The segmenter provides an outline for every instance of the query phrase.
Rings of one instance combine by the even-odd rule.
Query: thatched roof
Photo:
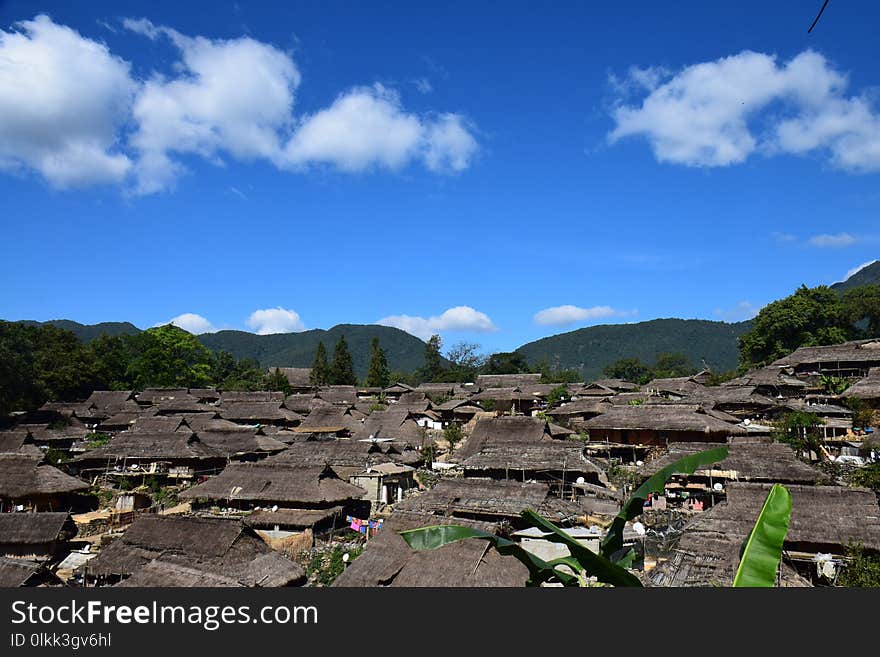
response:
[[[359,427],[347,412],[345,408],[337,406],[324,406],[313,409],[294,431],[298,433],[338,433],[342,431],[353,431]]]
[[[327,506],[361,498],[367,492],[340,479],[329,467],[321,465],[301,465],[275,460],[266,460],[256,463],[230,464],[221,473],[204,483],[189,489],[178,495],[182,499],[198,499],[247,501],[256,504],[277,503],[289,506]]]
[[[284,402],[284,393],[277,391],[223,391],[220,396],[220,403],[223,404],[234,402]]]
[[[486,446],[507,443],[527,444],[540,442],[544,440],[552,440],[546,421],[536,417],[522,416],[507,416],[503,417],[482,418],[478,420],[470,436],[462,447],[455,452],[456,459],[460,462],[478,452]]]
[[[25,445],[32,442],[30,434],[27,430],[18,429],[9,431],[0,431],[0,453],[16,453]]]
[[[416,458],[421,459],[419,452],[413,449],[406,449],[405,445],[393,442],[369,442],[344,440],[294,442],[285,452],[269,458],[269,462],[282,462],[295,464],[330,465],[335,469],[339,467],[354,468],[360,471],[369,466],[390,462],[410,464],[412,460],[408,456],[413,454]]]
[[[743,375],[722,383],[720,387],[754,386],[760,388],[789,388],[804,389],[807,384],[791,375],[790,366],[768,366],[748,371]]]
[[[137,394],[137,403],[145,405],[157,405],[163,402],[175,400],[179,401],[182,400],[190,402],[197,402],[198,398],[190,394],[189,390],[185,388],[148,388]]]
[[[213,388],[193,388],[189,389],[189,395],[202,402],[212,402],[220,399],[220,392]]]
[[[357,387],[353,386],[336,385],[338,386],[321,387],[318,391],[317,396],[322,399],[334,405],[349,406],[353,405],[359,400]]]
[[[789,445],[783,443],[763,442],[734,442],[728,445],[728,457],[721,461],[710,466],[702,467],[695,471],[695,476],[709,476],[711,472],[716,477],[740,481],[781,483],[814,484],[826,481],[828,477],[817,469],[799,460]],[[646,478],[654,474],[662,468],[687,455],[718,447],[717,443],[686,442],[682,443],[670,443],[666,454],[647,463],[639,470],[640,474]]]
[[[177,432],[165,434],[129,432],[124,432],[113,437],[106,445],[89,450],[74,458],[73,462],[113,461],[118,459],[139,460],[201,460],[223,458],[216,451],[201,442],[195,434],[184,432]]]
[[[523,385],[537,384],[540,382],[541,374],[502,374],[498,375],[479,375],[476,382],[477,386],[482,389],[489,388],[506,388],[517,387]]]
[[[661,393],[670,393],[678,395],[685,395],[696,394],[702,391],[705,386],[698,383],[693,377],[688,376],[684,377],[657,378],[650,381],[644,386],[645,390]]]
[[[140,417],[134,423],[128,431],[147,434],[169,434],[182,430],[192,432],[184,418],[175,416],[157,416],[149,417]]]
[[[236,519],[149,515],[139,517],[124,534],[81,568],[91,575],[132,575],[154,560],[200,571],[215,577],[231,579],[244,586],[285,586],[304,582],[304,573],[301,567],[281,554],[270,549],[253,530]],[[162,568],[158,567],[141,576],[150,586],[162,585]],[[170,579],[183,577],[179,572]]]
[[[733,424],[714,418],[698,405],[682,404],[643,404],[614,406],[605,413],[586,421],[585,425],[588,430],[650,430],[674,432],[679,431],[697,431],[705,433],[721,433],[729,435],[746,435],[746,430]]]
[[[18,500],[38,495],[49,495],[74,493],[88,490],[89,486],[84,482],[68,475],[53,466],[41,463],[39,459],[27,455],[9,454],[0,454],[0,497],[12,500]]]
[[[727,500],[702,513],[687,525],[670,560],[650,572],[649,581],[653,586],[730,586],[738,565],[741,544],[751,530],[770,489],[770,484],[735,483],[727,486]],[[880,508],[873,492],[869,490],[832,486],[810,486],[788,485],[792,498],[792,510],[789,528],[784,545],[784,550],[812,553],[821,552],[842,555],[848,544],[858,542],[870,550],[880,551]]]
[[[93,408],[112,414],[124,409],[126,402],[134,398],[134,392],[130,391],[93,391],[84,403],[85,408]]]
[[[0,588],[15,588],[39,585],[45,581],[60,584],[60,580],[50,572],[46,570],[45,565],[37,562],[19,559],[0,557]]]
[[[526,443],[510,442],[486,444],[476,453],[460,461],[460,465],[467,471],[503,470],[524,471],[529,473],[566,471],[571,474],[570,482],[579,475],[595,475],[602,471],[599,467],[585,457],[583,444],[572,441],[558,440],[560,441]]]
[[[840,395],[844,398],[856,398],[870,400],[880,399],[880,367],[869,369],[868,375],[851,386]]]
[[[410,411],[394,406],[384,411],[376,411],[365,418],[363,423],[352,435],[352,440],[359,440],[373,438],[386,438],[402,442],[409,442],[417,446],[421,446],[422,438],[421,428],[410,416]]]
[[[77,527],[67,512],[42,512],[40,513],[0,513],[0,544],[7,545],[36,545],[52,543],[58,541],[66,541],[76,535]]]
[[[629,392],[636,391],[640,388],[637,384],[617,378],[605,378],[601,379],[598,379],[592,382],[606,388],[621,392]]]
[[[204,431],[253,431],[252,427],[245,426],[217,417],[212,417],[208,414],[195,414],[197,415],[185,416],[183,419],[191,430],[197,433]]]
[[[223,419],[240,422],[246,421],[256,423],[294,423],[303,419],[301,415],[284,407],[280,401],[255,402],[224,402],[218,408],[219,414]]]
[[[262,510],[253,512],[243,518],[245,524],[256,529],[271,529],[276,526],[286,530],[294,530],[310,528],[330,519],[335,516],[341,516],[344,507],[338,506],[328,508],[318,509],[280,509],[276,511]]]
[[[251,431],[203,431],[198,433],[198,438],[202,443],[224,456],[229,457],[247,454],[268,454],[280,452],[288,448],[286,444],[271,437]]]
[[[598,415],[607,412],[613,404],[603,399],[599,400],[588,398],[580,398],[576,400],[564,403],[559,407],[547,410],[546,414],[552,417],[580,417],[590,415]]]
[[[705,386],[688,394],[688,400],[709,401],[713,402],[717,405],[725,407],[739,407],[743,406],[771,408],[777,404],[776,400],[756,392],[757,388],[753,385],[739,385],[735,386]]]
[[[308,368],[282,367],[269,367],[267,371],[271,376],[277,368],[286,377],[291,386],[295,388],[306,388],[311,387],[310,377],[312,369]]]
[[[447,524],[446,520],[435,515],[396,512],[384,522],[384,526],[367,544],[362,554],[356,558],[334,582],[333,587],[367,587],[390,586],[417,587],[522,587],[528,578],[528,569],[513,557],[501,555],[484,540],[470,539],[450,544],[436,550],[416,551],[411,549],[397,532],[437,524]],[[448,524],[459,524],[490,532],[497,531],[494,524],[450,517]]]
[[[396,510],[447,516],[466,517],[493,517],[519,519],[522,511],[526,509],[535,510],[555,522],[571,522],[585,511],[575,503],[551,496],[549,485],[545,483],[525,483],[513,481],[467,478],[450,478],[442,480],[428,491],[400,502],[395,506]]]
[[[160,559],[147,562],[139,568],[129,577],[118,583],[117,587],[157,588],[168,587],[180,588],[187,587],[211,588],[234,587],[244,586],[237,580],[221,573],[192,567]]]
[[[800,347],[792,353],[772,363],[771,367],[797,367],[802,368],[806,366],[840,362],[851,363],[859,363],[871,367],[880,365],[880,338],[852,341],[834,345],[807,347]]]
[[[284,401],[284,407],[300,414],[308,414],[313,408],[312,403],[316,398],[313,394],[305,393],[303,394],[292,394],[287,396]]]

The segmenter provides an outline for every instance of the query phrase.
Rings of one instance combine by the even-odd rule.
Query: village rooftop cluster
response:
[[[396,384],[383,388],[311,385],[308,368],[281,368],[294,393],[180,389],[95,391],[84,401],[48,402],[36,411],[13,414],[0,434],[0,586],[280,587],[287,586],[523,586],[529,574],[519,561],[474,538],[420,553],[409,548],[398,532],[436,524],[461,524],[508,536],[543,559],[564,556],[566,549],[522,522],[521,511],[533,508],[594,551],[629,491],[679,456],[724,444],[730,453],[723,461],[668,480],[664,493],[650,496],[638,521],[626,525],[625,538],[639,556],[631,568],[646,586],[730,586],[740,550],[771,485],[780,482],[790,489],[794,505],[777,583],[784,586],[834,585],[853,545],[880,552],[880,508],[873,490],[847,485],[842,475],[868,466],[880,456],[871,421],[853,425],[852,398],[870,410],[880,409],[880,338],[821,347],[805,347],[765,367],[717,385],[708,385],[711,373],[651,381],[642,387],[616,378],[561,386],[540,383],[540,374],[482,375],[471,383]],[[797,429],[788,442],[778,441],[780,422],[797,412],[819,417],[816,427]],[[828,381],[846,381],[843,393],[829,388]]]

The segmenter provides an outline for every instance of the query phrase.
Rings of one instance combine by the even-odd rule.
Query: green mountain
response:
[[[32,326],[45,325],[50,325],[73,332],[81,342],[88,343],[102,334],[113,335],[132,335],[140,333],[141,329],[128,322],[105,322],[92,325],[87,325],[69,320],[60,319],[41,322],[30,320],[23,320],[19,323]]]
[[[880,260],[877,260],[860,270],[844,281],[836,283],[830,287],[836,290],[841,294],[849,289],[865,285],[880,285]]]
[[[658,319],[633,324],[603,325],[588,327],[545,338],[523,345],[516,350],[532,365],[545,362],[555,369],[578,369],[588,381],[601,377],[603,368],[618,359],[636,357],[645,363],[652,364],[659,353],[670,352],[683,353],[689,357],[694,366],[700,368],[707,366],[716,372],[736,369],[738,357],[737,338],[751,328],[751,321],[732,323],[702,320]]]
[[[340,336],[344,336],[353,360],[355,373],[360,378],[364,378],[368,370],[372,337],[377,337],[387,356],[390,369],[411,372],[423,366],[425,345],[423,341],[397,328],[375,325],[363,325],[341,324],[327,330],[316,329],[297,333],[258,335],[242,331],[227,330],[198,336],[199,340],[212,351],[229,351],[237,359],[248,358],[256,360],[264,367],[311,367],[318,342],[322,340],[328,354],[328,360],[332,360],[333,350]]]

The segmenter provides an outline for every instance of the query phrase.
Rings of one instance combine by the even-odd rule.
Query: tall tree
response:
[[[740,368],[745,369],[765,365],[789,354],[800,347],[842,343],[848,338],[848,332],[841,324],[841,305],[837,292],[826,286],[811,288],[802,285],[793,295],[766,305],[756,316],[752,329],[740,337]]]
[[[367,387],[377,387],[384,388],[388,386],[390,382],[390,373],[385,352],[380,346],[378,337],[374,337],[371,342],[371,354],[369,368],[366,383]]]
[[[603,370],[603,374],[611,378],[616,378],[635,383],[643,384],[650,380],[652,372],[651,367],[641,362],[638,357],[620,359],[606,366]]]
[[[329,369],[329,383],[332,385],[357,385],[357,379],[354,373],[352,358],[347,346],[344,336],[341,335],[335,347],[334,352],[333,359]]]
[[[285,374],[281,372],[280,368],[276,367],[274,370],[266,374],[264,386],[267,391],[282,391],[285,395],[289,395],[294,391],[289,380]]]
[[[329,368],[326,350],[322,342],[319,342],[317,347],[310,374],[310,383],[314,386],[321,386],[328,385],[329,381]]]
[[[211,383],[211,376],[215,362],[210,351],[193,335],[175,326],[169,324],[163,326],[149,329],[132,338],[136,355],[128,365],[126,376],[138,390],[149,387],[204,387]]]
[[[430,337],[425,347],[424,365],[419,372],[421,379],[425,381],[434,381],[438,379],[443,372],[442,357],[440,352],[442,344],[441,337],[436,334]]]

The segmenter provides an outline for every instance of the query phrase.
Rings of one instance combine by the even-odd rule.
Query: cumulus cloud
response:
[[[155,325],[160,326],[168,324],[172,324],[195,335],[214,332],[217,330],[209,320],[202,316],[194,313],[185,313],[175,317],[168,321]]]
[[[847,233],[840,233],[838,234],[823,234],[810,237],[807,241],[812,246],[823,248],[839,248],[853,245],[858,241],[855,237]]]
[[[248,36],[226,40],[187,35],[144,19],[124,19],[121,27],[151,40],[166,39],[178,52],[169,74],[152,73],[144,80],[135,80],[130,65],[103,45],[41,15],[16,24],[17,31],[0,31],[0,171],[37,171],[52,185],[60,188],[107,183],[125,184],[134,194],[148,194],[171,189],[187,171],[183,158],[196,156],[212,163],[264,161],[284,170],[299,170],[315,164],[329,165],[351,173],[374,167],[396,169],[418,162],[434,173],[455,173],[469,167],[478,149],[472,125],[457,113],[415,113],[406,111],[397,93],[378,84],[346,90],[328,107],[300,117],[294,113],[296,93],[303,79],[291,55]]]
[[[339,96],[330,107],[304,118],[285,147],[283,160],[288,166],[299,167],[315,163],[331,164],[345,171],[361,171],[373,165],[396,170],[419,157],[431,171],[460,171],[468,166],[477,149],[476,141],[465,126],[463,117],[456,114],[445,114],[436,119],[423,118],[403,110],[398,93],[379,84],[369,87],[358,87]]]
[[[748,320],[756,316],[761,308],[746,300],[738,303],[735,307],[728,309],[716,309],[714,314],[724,321],[731,322],[736,322]]]
[[[295,311],[277,307],[278,308],[256,310],[250,316],[246,323],[251,329],[259,335],[299,332],[305,330],[305,326],[300,317]]]
[[[487,315],[468,306],[458,306],[446,310],[440,315],[427,318],[417,316],[401,315],[391,316],[378,320],[377,324],[399,328],[424,340],[428,339],[434,334],[451,331],[493,332],[498,329]]]
[[[612,317],[622,317],[635,314],[635,311],[623,311],[607,306],[596,306],[588,308],[579,307],[572,305],[562,305],[541,310],[534,315],[533,320],[537,325],[558,326],[565,326],[584,321]]]
[[[44,14],[17,24],[18,31],[0,31],[0,171],[36,170],[54,187],[65,188],[123,181],[133,163],[117,146],[118,130],[129,112],[137,88],[130,76],[130,64],[111,54],[105,45],[83,37],[76,31],[55,23]]]
[[[753,152],[801,154],[817,151],[824,152],[833,166],[850,172],[880,171],[880,119],[866,95],[846,96],[847,79],[819,53],[808,49],[787,62],[779,62],[775,56],[749,51],[712,61],[689,66],[664,81],[669,72],[652,69],[631,69],[627,77],[628,89],[640,87],[648,92],[639,104],[629,104],[620,81],[612,76],[611,83],[618,96],[612,114],[616,127],[607,135],[611,144],[627,137],[643,137],[647,139],[658,161],[692,166],[715,167],[743,163]]]

